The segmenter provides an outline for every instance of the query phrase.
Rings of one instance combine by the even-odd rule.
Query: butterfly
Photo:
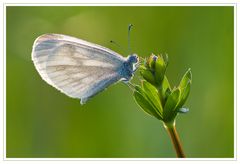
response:
[[[59,34],[43,34],[36,39],[33,45],[32,54],[32,59],[36,69],[40,75],[42,79],[55,88],[59,90],[68,96],[73,98],[77,98],[81,100],[80,103],[83,104],[87,102],[91,98],[109,86],[120,81],[127,83],[130,81],[138,67],[139,59],[136,54],[132,54],[127,57],[124,57],[117,53],[105,47],[70,36]]]

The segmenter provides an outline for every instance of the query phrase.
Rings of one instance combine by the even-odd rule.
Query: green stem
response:
[[[183,148],[182,148],[178,134],[176,130],[175,122],[171,123],[164,123],[164,126],[168,133],[171,139],[172,143],[174,147],[178,158],[184,158],[186,157],[183,151]]]

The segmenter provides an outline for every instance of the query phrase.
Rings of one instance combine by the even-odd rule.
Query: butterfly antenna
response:
[[[130,41],[130,32],[133,25],[131,24],[129,24],[128,29],[128,50],[131,55]]]
[[[126,53],[126,50],[121,47],[118,43],[112,40],[110,40],[110,43],[114,44],[116,46],[121,50]]]

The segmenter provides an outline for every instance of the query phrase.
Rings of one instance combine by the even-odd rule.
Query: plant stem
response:
[[[175,122],[171,123],[164,123],[164,126],[168,133],[171,139],[172,143],[174,147],[178,158],[184,158],[186,157],[183,151],[183,148],[182,148],[178,134],[176,130]]]

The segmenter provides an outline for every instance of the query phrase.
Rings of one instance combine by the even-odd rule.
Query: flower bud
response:
[[[163,55],[159,55],[157,58],[157,59],[155,63],[155,79],[157,84],[160,85],[161,85],[163,79],[165,74],[167,64],[166,66],[166,64],[162,56]]]

